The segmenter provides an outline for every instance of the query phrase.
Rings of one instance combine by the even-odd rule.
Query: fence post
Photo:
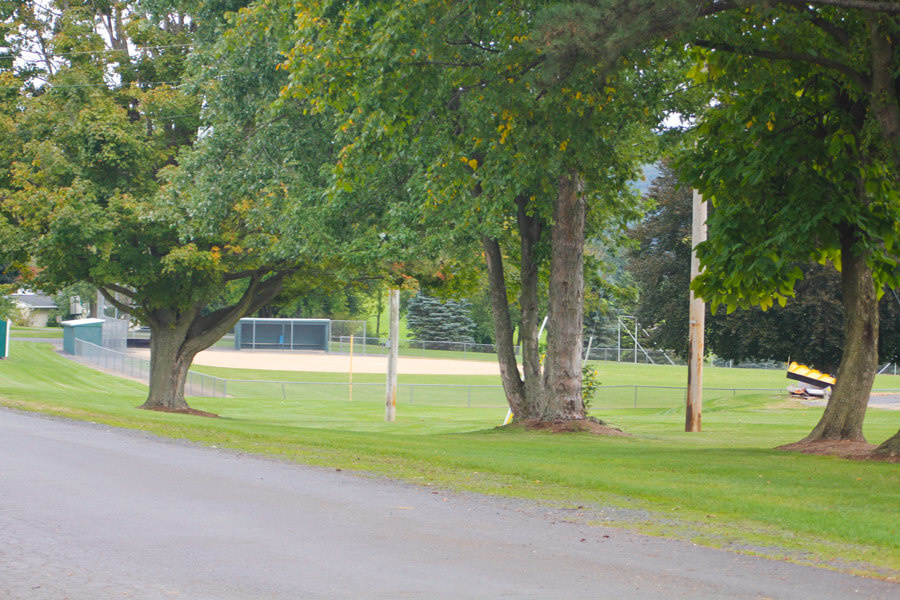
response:
[[[467,407],[471,408],[471,386],[467,386]]]
[[[282,381],[282,386],[281,384],[283,395],[283,399],[287,400],[286,399],[286,396],[285,385]]]
[[[413,404],[414,396],[414,389],[415,385],[414,384],[410,384],[410,404]]]
[[[636,384],[634,387],[634,407],[636,410],[638,403],[638,387]]]

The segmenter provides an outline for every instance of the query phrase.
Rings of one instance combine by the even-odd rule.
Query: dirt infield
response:
[[[285,371],[334,372],[350,372],[350,355],[329,353],[273,352],[247,350],[211,349],[199,353],[193,363],[197,365],[236,368]],[[403,374],[469,375],[499,375],[499,364],[491,361],[475,361],[406,357],[400,356],[398,363],[398,373]],[[387,373],[387,356],[366,356],[354,355],[352,365],[354,373]],[[129,353],[149,360],[149,349],[131,349]]]

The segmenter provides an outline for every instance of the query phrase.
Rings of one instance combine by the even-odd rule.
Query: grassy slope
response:
[[[382,406],[366,402],[326,403],[263,397],[251,400],[193,398],[193,407],[217,412],[224,418],[208,419],[134,410],[146,393],[142,385],[97,373],[57,356],[44,344],[14,343],[10,360],[0,362],[0,404],[145,430],[163,435],[286,458],[296,462],[372,472],[431,485],[537,499],[572,508],[572,518],[600,520],[720,546],[786,556],[791,559],[893,578],[900,578],[900,528],[895,515],[900,502],[900,464],[856,462],[778,452],[772,447],[804,436],[822,411],[801,407],[761,394],[729,396],[706,402],[703,434],[683,434],[683,410],[617,410],[613,422],[634,435],[629,438],[600,438],[583,434],[561,435],[493,429],[501,416],[497,410],[412,406],[400,406],[397,424],[384,423]],[[683,372],[609,365],[603,379],[677,384]],[[867,419],[866,434],[872,441],[884,439],[897,430],[900,414],[872,409]],[[721,376],[732,388],[745,377],[759,388],[766,372],[729,370]],[[785,384],[781,373],[776,387]]]
[[[42,328],[38,327],[22,327],[14,325],[11,329],[11,337],[36,338],[57,338],[61,339],[63,336],[63,329],[60,327],[46,327]]]

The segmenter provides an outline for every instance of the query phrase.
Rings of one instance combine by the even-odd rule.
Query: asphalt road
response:
[[[898,585],[578,524],[560,521],[560,514],[535,505],[464,494],[458,495],[335,471],[303,467],[96,425],[58,420],[0,409],[0,598],[7,600],[80,600],[181,598],[194,600],[356,598],[537,598],[650,598],[897,599],[900,595]]]

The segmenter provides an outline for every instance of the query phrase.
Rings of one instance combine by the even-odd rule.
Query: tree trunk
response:
[[[888,149],[888,158],[892,160],[894,169],[900,169],[900,100],[894,74],[895,70],[893,64],[895,51],[891,36],[890,27],[884,26],[884,16],[873,11],[867,13],[867,23],[869,30],[871,53],[871,109]]]
[[[151,323],[150,354],[150,375],[148,396],[144,404],[139,407],[144,409],[181,411],[189,409],[185,396],[185,384],[190,367],[197,351],[189,350],[187,341],[190,321],[187,317],[173,321],[168,319]]]
[[[260,271],[250,276],[247,288],[239,301],[232,305],[218,309],[208,314],[201,314],[204,304],[196,304],[180,312],[168,309],[148,310],[126,305],[115,299],[109,289],[100,288],[101,293],[114,306],[126,312],[139,311],[142,318],[151,329],[151,361],[148,398],[140,409],[185,410],[189,408],[185,399],[185,385],[189,369],[196,354],[212,345],[235,326],[240,318],[257,310],[272,300],[282,290],[284,278],[295,271],[288,269],[264,279],[266,272]]]
[[[483,237],[482,242],[489,278],[492,311],[502,380],[510,407],[517,419],[537,419],[544,420],[585,418],[581,389],[581,365],[583,290],[583,253],[585,218],[585,203],[581,193],[581,181],[575,172],[560,178],[559,195],[555,206],[551,256],[549,333],[547,356],[542,374],[538,335],[538,300],[539,278],[536,251],[543,228],[539,218],[528,214],[526,198],[517,198],[517,219],[521,245],[521,286],[519,300],[522,314],[520,331],[523,359],[524,381],[519,374],[514,352],[512,329],[500,247],[496,239]]]
[[[841,235],[842,252],[841,257],[842,301],[845,319],[845,339],[844,350],[837,374],[837,382],[820,421],[803,442],[822,440],[855,440],[864,441],[862,427],[878,363],[878,343],[879,317],[875,287],[871,270],[866,263],[867,253],[854,254],[856,233],[847,228]]]
[[[509,406],[517,418],[526,411],[526,405],[524,384],[519,374],[514,349],[512,328],[501,251],[497,240],[483,235],[482,242],[489,281],[490,298],[495,334],[495,338],[502,383]]]
[[[540,418],[545,404],[538,333],[539,312],[538,301],[539,280],[538,261],[536,250],[542,231],[542,224],[538,218],[527,214],[527,199],[520,197],[517,201],[517,219],[520,236],[520,292],[519,299],[521,311],[520,335],[526,404],[526,410],[516,417],[523,418]]]
[[[586,206],[582,191],[583,185],[577,173],[571,171],[559,178],[558,196],[554,211],[554,223],[552,232],[549,301],[548,342],[544,373],[546,402],[543,418],[548,419],[583,419],[585,415],[582,394],[581,368],[583,295],[584,290],[583,269],[583,256]]]
[[[888,146],[891,150],[895,169],[900,170],[900,103],[891,65],[893,54],[893,45],[885,32],[881,31],[880,21],[877,15],[869,14],[867,18],[872,40],[872,52],[873,94],[872,111]],[[875,449],[874,454],[886,456],[900,456],[900,430]]]
[[[376,297],[376,338],[380,338],[380,323],[381,315],[384,309],[384,294],[382,289],[380,285],[379,285]]]
[[[897,433],[877,447],[874,452],[877,455],[897,457],[900,457],[900,430]]]

